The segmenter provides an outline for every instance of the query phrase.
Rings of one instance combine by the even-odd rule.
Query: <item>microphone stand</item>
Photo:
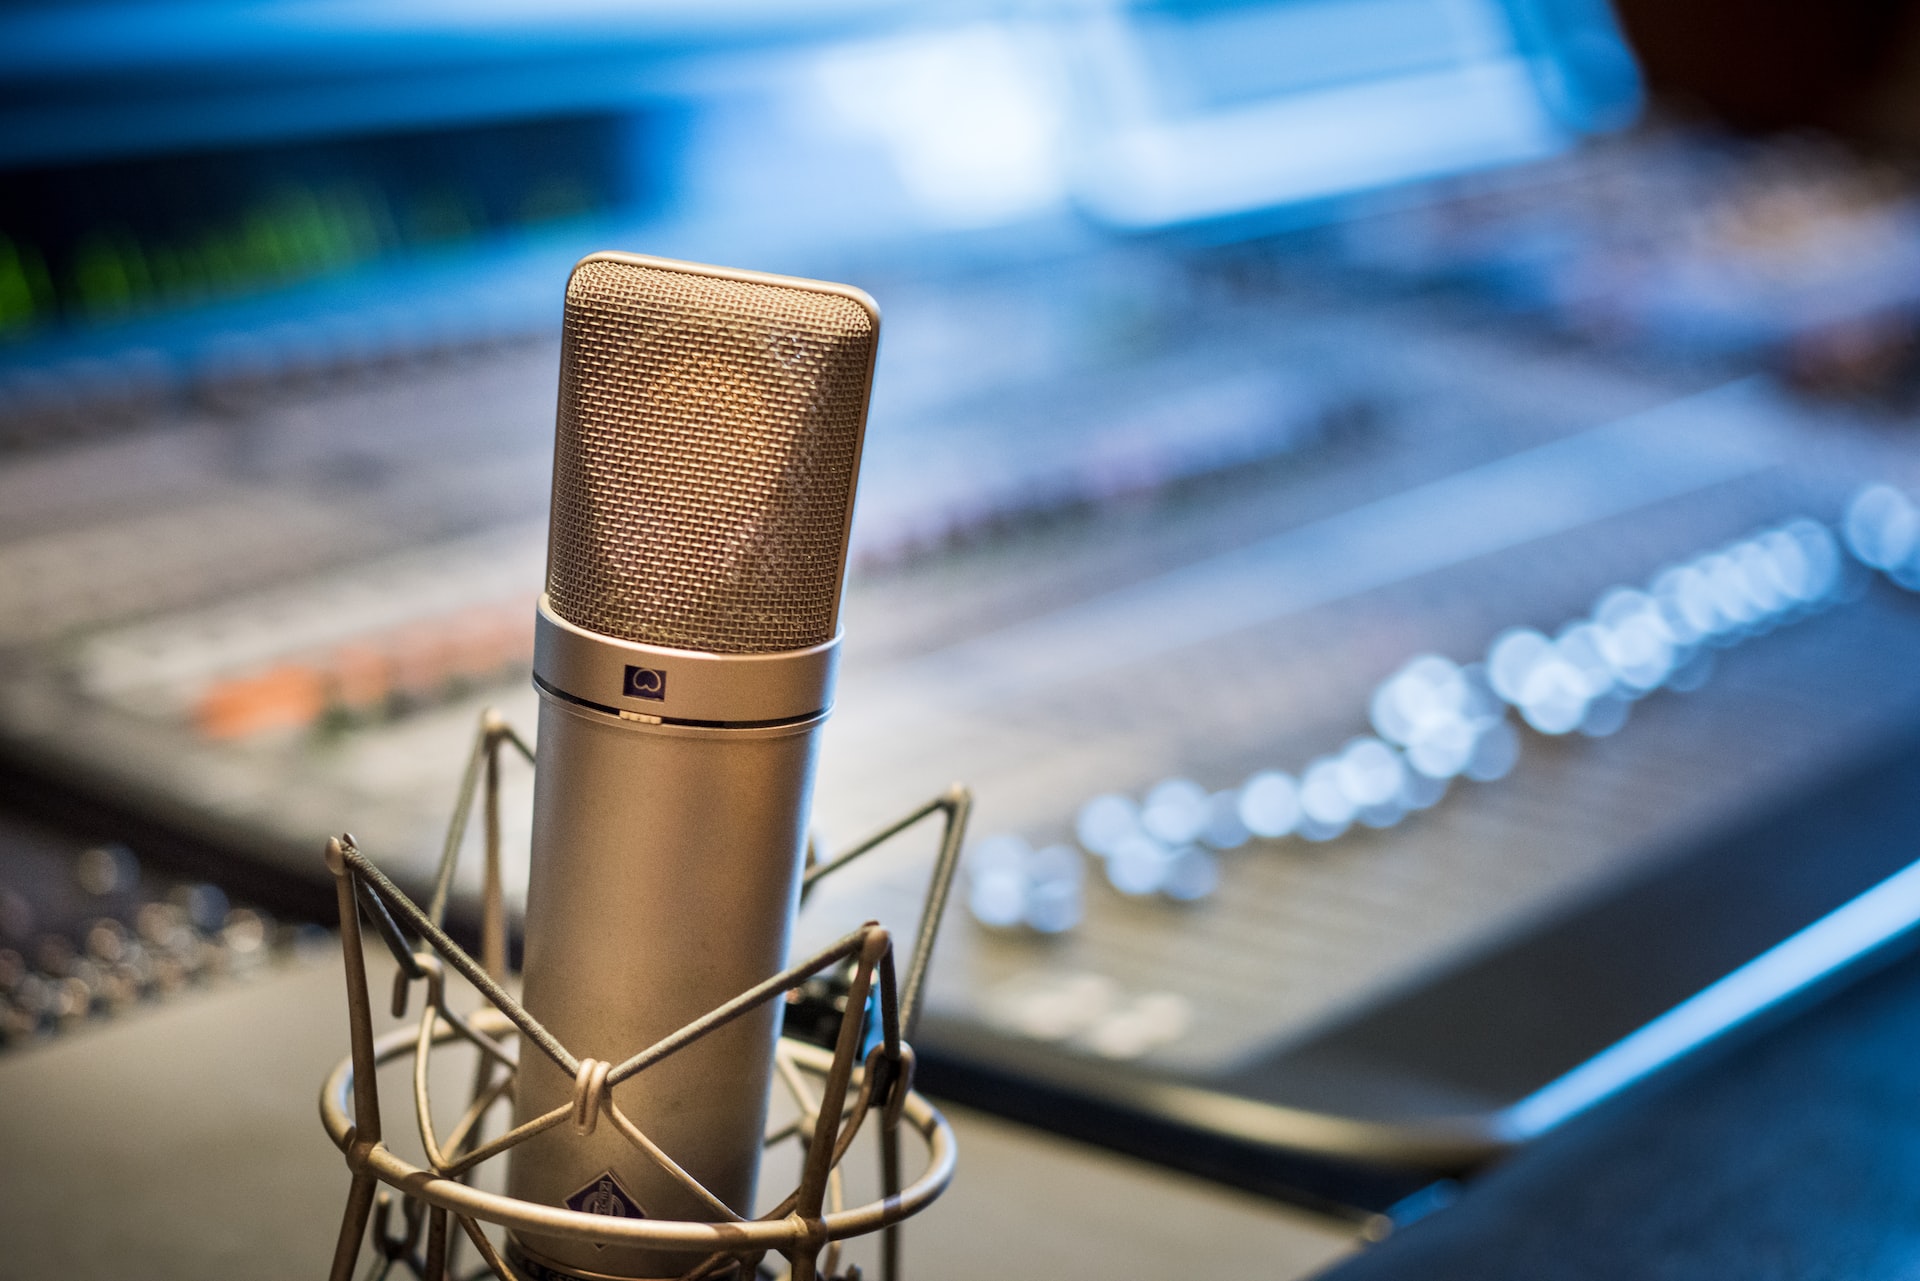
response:
[[[924,980],[964,839],[972,794],[959,784],[829,860],[809,845],[801,901],[822,879],[935,814],[943,818],[942,838],[903,985],[896,984],[891,935],[874,921],[751,988],[617,1065],[574,1056],[507,991],[507,935],[500,861],[499,769],[508,746],[532,765],[535,753],[491,710],[484,713],[462,780],[427,909],[418,906],[344,835],[328,841],[325,860],[336,884],[349,1010],[350,1056],[333,1069],[321,1092],[322,1121],[353,1175],[330,1274],[331,1281],[351,1281],[370,1227],[375,1260],[369,1281],[383,1281],[397,1266],[425,1281],[450,1281],[463,1236],[483,1265],[461,1280],[546,1281],[544,1267],[517,1268],[481,1225],[676,1252],[691,1259],[680,1281],[754,1277],[769,1252],[787,1257],[791,1281],[857,1281],[858,1267],[838,1273],[842,1241],[880,1231],[882,1278],[899,1278],[898,1225],[936,1200],[952,1179],[956,1144],[946,1119],[912,1087],[914,1057],[908,1042],[923,998]],[[850,968],[832,1051],[783,1035],[776,1052],[776,1073],[791,1095],[799,1116],[765,1136],[768,1147],[793,1139],[801,1146],[802,1172],[798,1185],[767,1214],[747,1220],[699,1184],[618,1108],[611,1089],[742,1015]],[[529,1137],[566,1124],[582,1137],[606,1123],[714,1211],[713,1221],[666,1221],[601,1213],[523,1201],[473,1187],[475,1171]],[[511,1046],[516,1031],[530,1052],[545,1054],[576,1080],[571,1102],[485,1141],[486,1117],[510,1097],[518,1064]],[[485,814],[482,960],[477,961],[444,932],[445,915],[459,855],[477,796]],[[375,1038],[362,938],[362,920],[371,923],[398,963],[390,1009],[403,1018],[416,983],[426,988],[418,1027]],[[416,1166],[383,1143],[378,1066],[411,1057],[414,1115],[428,1165]],[[459,1120],[443,1137],[433,1120],[429,1082],[434,1048],[457,1041],[478,1052],[478,1065]],[[869,1116],[877,1118],[882,1198],[857,1208],[845,1206],[839,1167]],[[903,1188],[899,1136],[903,1126],[918,1135],[927,1151],[923,1172]],[[446,989],[449,969],[467,981],[482,1001],[467,1015],[454,1011]],[[878,1035],[866,1024],[877,1003]],[[396,1204],[403,1226],[392,1231]]]

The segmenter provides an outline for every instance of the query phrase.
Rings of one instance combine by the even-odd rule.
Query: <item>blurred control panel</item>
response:
[[[838,268],[884,301],[889,317],[854,541],[843,688],[825,748],[816,827],[831,851],[962,778],[980,797],[961,910],[933,978],[942,1027],[977,1026],[1068,1054],[1212,1072],[1300,1036],[1554,911],[1858,755],[1920,715],[1920,676],[1905,656],[1920,638],[1920,462],[1902,420],[1907,324],[1895,266],[1920,248],[1905,187],[1832,151],[1647,131],[1532,168],[1454,182],[1320,229],[1201,246],[1176,238],[1078,238],[1012,265],[893,251]],[[296,881],[318,879],[321,839],[342,827],[406,883],[428,875],[482,708],[531,731],[530,620],[542,573],[556,351],[550,337],[504,335],[317,363],[263,338],[256,377],[123,396],[129,362],[12,408],[16,444],[0,466],[0,732],[14,768],[151,814]],[[913,911],[926,864],[904,855],[822,892],[802,930]],[[508,771],[510,895],[524,885],[529,778]],[[13,915],[1,946],[31,970],[42,926]]]

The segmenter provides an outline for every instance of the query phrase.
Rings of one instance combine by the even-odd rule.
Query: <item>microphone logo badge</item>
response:
[[[644,1218],[648,1217],[631,1195],[623,1188],[610,1171],[605,1171],[590,1183],[567,1198],[564,1205],[577,1212],[620,1218]]]
[[[657,701],[663,701],[666,696],[666,673],[662,670],[630,665],[625,668],[623,695],[627,697]]]

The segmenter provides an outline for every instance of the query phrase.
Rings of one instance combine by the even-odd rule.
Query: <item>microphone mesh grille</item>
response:
[[[554,610],[571,623],[621,640],[722,653],[763,653],[814,646],[833,636],[877,330],[872,314],[854,299],[802,286],[732,279],[598,258],[576,268],[566,297],[547,587]]]

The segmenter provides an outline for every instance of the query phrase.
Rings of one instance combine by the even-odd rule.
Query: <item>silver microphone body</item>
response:
[[[523,973],[525,1006],[577,1057],[617,1065],[783,968],[797,904],[819,731],[832,702],[840,585],[878,323],[870,299],[847,288],[628,256],[600,255],[582,262],[569,286],[548,580],[537,618],[535,676],[541,699]],[[733,1212],[751,1217],[780,1010],[775,1001],[644,1069],[609,1093],[623,1114]],[[565,1121],[512,1150],[510,1195],[597,1213],[705,1221],[723,1217],[601,1117],[587,1136]],[[677,1277],[695,1258],[521,1233],[513,1250],[535,1275],[634,1278]],[[573,1102],[577,1083],[531,1045],[523,1045],[514,1109],[517,1125]]]

